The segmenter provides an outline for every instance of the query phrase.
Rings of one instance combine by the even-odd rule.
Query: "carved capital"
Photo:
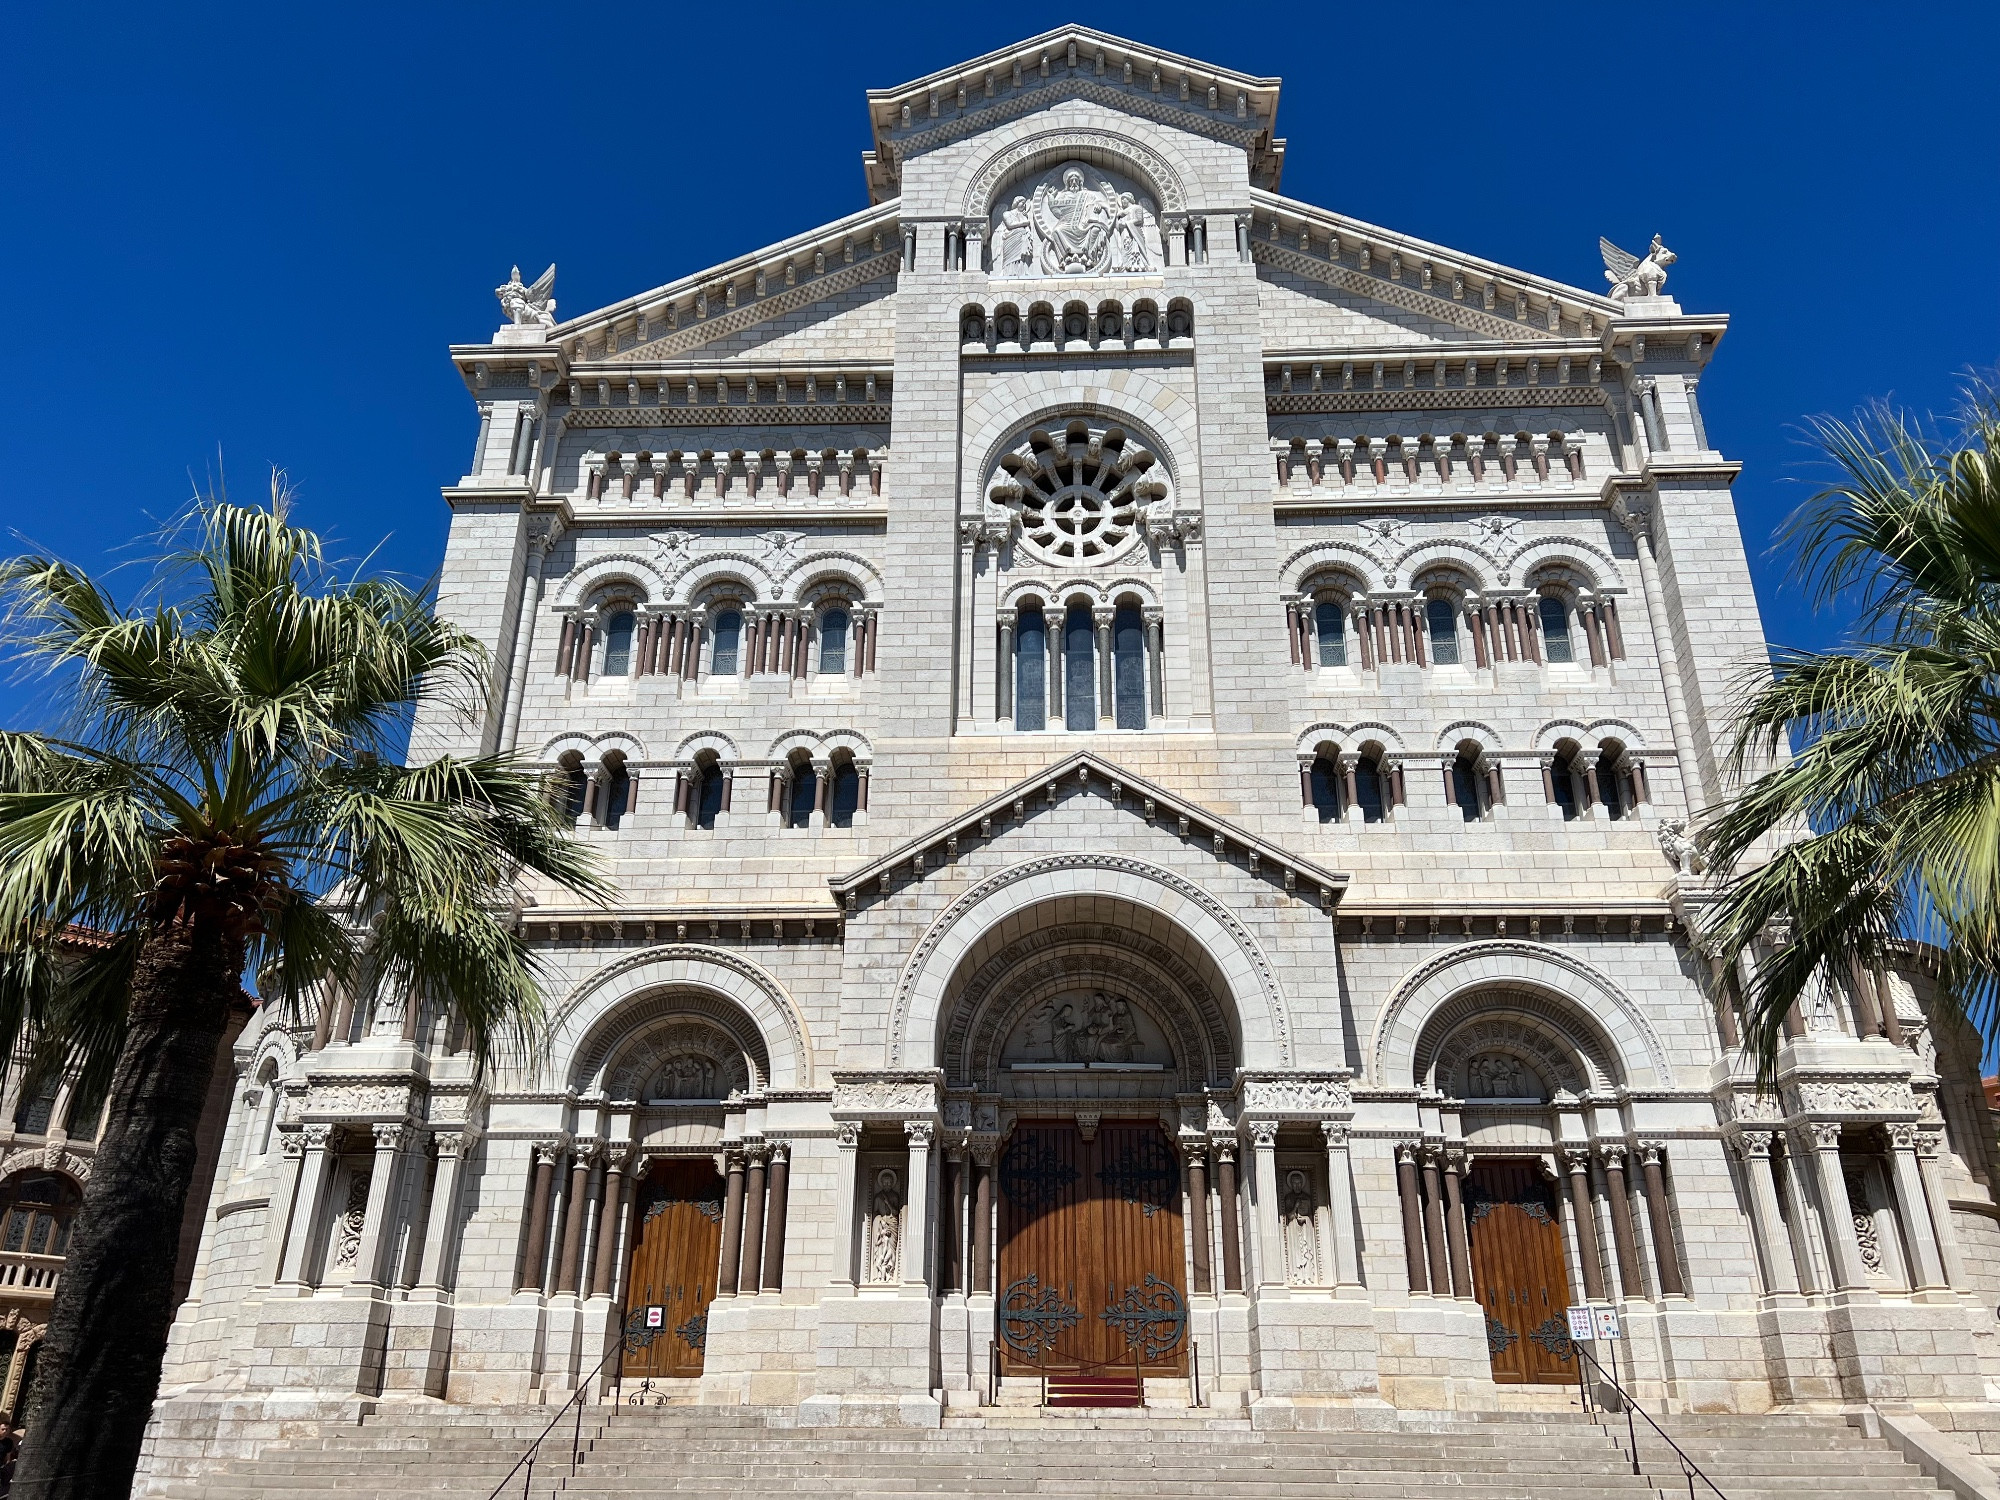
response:
[[[316,1151],[325,1151],[330,1145],[335,1129],[333,1125],[325,1123],[312,1123],[303,1127],[302,1133],[304,1149]]]
[[[1665,1142],[1641,1140],[1637,1147],[1642,1166],[1660,1166],[1664,1161],[1667,1147]]]
[[[1572,1174],[1587,1174],[1589,1166],[1591,1153],[1588,1148],[1569,1146],[1561,1148],[1560,1155],[1568,1172]]]
[[[296,1160],[303,1157],[306,1144],[301,1131],[285,1132],[281,1137],[281,1150],[284,1157],[289,1160]]]
[[[840,1122],[837,1127],[837,1144],[839,1149],[850,1151],[857,1150],[861,1136],[861,1126],[856,1122]]]
[[[1616,1142],[1606,1142],[1599,1145],[1599,1154],[1606,1166],[1622,1168],[1628,1153],[1628,1148],[1625,1144]]]
[[[565,1143],[562,1139],[536,1140],[532,1145],[532,1151],[537,1164],[552,1167],[556,1164],[564,1150]]]
[[[912,1149],[930,1150],[935,1138],[936,1128],[934,1123],[929,1121],[905,1121],[903,1127]]]
[[[1413,1140],[1400,1140],[1395,1144],[1396,1158],[1399,1165],[1418,1165],[1420,1160],[1421,1142]]]
[[[468,1144],[465,1134],[459,1132],[443,1132],[432,1135],[432,1143],[439,1160],[445,1160],[462,1158]]]
[[[1269,1151],[1275,1149],[1278,1126],[1276,1121],[1262,1120],[1250,1121],[1248,1126],[1254,1148],[1260,1151]]]
[[[1891,1123],[1882,1127],[1891,1149],[1898,1151],[1915,1151],[1917,1143],[1917,1132],[1914,1124],[1904,1123]]]
[[[1921,1159],[1934,1160],[1939,1156],[1943,1132],[1940,1127],[1917,1127],[1916,1149]]]
[[[1347,1150],[1349,1143],[1349,1124],[1345,1121],[1322,1121],[1321,1127],[1328,1149]]]
[[[1745,1160],[1768,1159],[1774,1132],[1769,1130],[1742,1130],[1735,1138],[1736,1149]]]
[[[1842,1127],[1838,1121],[1811,1121],[1802,1132],[1813,1148],[1820,1151],[1838,1151],[1842,1136]]]
[[[605,1159],[607,1171],[614,1173],[622,1172],[633,1156],[633,1144],[628,1140],[609,1141],[605,1149]]]

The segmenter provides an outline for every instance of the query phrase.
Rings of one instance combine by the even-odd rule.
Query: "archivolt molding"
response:
[[[1569,719],[1547,721],[1537,729],[1533,737],[1533,744],[1537,750],[1551,753],[1562,739],[1573,739],[1582,744],[1588,739],[1588,730],[1581,721]]]
[[[540,753],[540,759],[551,762],[574,750],[586,761],[600,759],[607,752],[616,751],[629,760],[643,760],[646,755],[644,744],[637,737],[622,731],[611,731],[593,736],[573,732],[560,735],[547,742]]]
[[[1490,991],[1496,1012],[1517,1008],[1520,991],[1544,996],[1602,1035],[1625,1084],[1672,1082],[1672,1065],[1656,1031],[1639,1007],[1605,974],[1565,951],[1543,944],[1502,938],[1460,945],[1440,953],[1415,969],[1398,985],[1379,1018],[1369,1052],[1373,1084],[1400,1087],[1413,1077],[1420,1037],[1432,1020],[1458,997],[1477,998]]]
[[[882,604],[884,597],[884,585],[877,566],[858,553],[829,549],[808,554],[778,580],[775,591],[777,599],[803,602],[809,593],[834,585],[843,585],[856,596],[854,603]]]
[[[1628,750],[1643,751],[1647,748],[1644,735],[1629,722],[1615,719],[1604,719],[1591,722],[1585,733],[1594,741],[1613,737],[1623,743]]]
[[[1204,949],[1230,986],[1244,1053],[1238,1064],[1264,1064],[1259,1051],[1275,1055],[1275,1066],[1290,1067],[1292,1048],[1288,1010],[1269,961],[1243,922],[1208,892],[1171,872],[1139,860],[1108,855],[1068,854],[1027,861],[992,875],[960,896],[932,921],[904,966],[892,1002],[888,1066],[934,1067],[939,1014],[956,968],[981,935],[1016,911],[1069,896],[1121,896],[1098,878],[1106,874],[1132,877],[1153,887],[1154,905],[1161,890],[1179,899],[1172,918]]]
[[[774,764],[784,761],[793,750],[800,749],[829,755],[836,750],[848,749],[858,763],[866,764],[872,761],[872,746],[866,737],[855,731],[845,729],[826,731],[796,728],[782,732],[772,740],[766,758]]]
[[[615,583],[629,583],[639,595],[635,603],[661,599],[667,594],[667,583],[658,570],[655,560],[631,553],[614,553],[596,556],[574,569],[562,582],[555,601],[556,607],[577,607],[590,595]]]
[[[1468,739],[1475,740],[1485,751],[1498,752],[1505,748],[1501,737],[1489,726],[1479,721],[1461,720],[1447,725],[1439,731],[1435,741],[1435,750],[1446,754],[1455,753],[1459,745]]]
[[[1314,755],[1321,744],[1330,743],[1345,748],[1349,746],[1350,732],[1336,721],[1320,721],[1301,731],[1295,742],[1296,753],[1303,759],[1308,759]]]
[[[1337,572],[1349,574],[1351,583],[1359,583],[1362,592],[1381,586],[1382,570],[1375,556],[1364,546],[1344,540],[1330,539],[1315,542],[1296,550],[1285,559],[1280,569],[1280,587],[1284,593],[1303,594],[1318,572]]]
[[[690,762],[704,750],[714,750],[724,764],[736,762],[741,758],[739,749],[733,739],[717,731],[700,731],[685,737],[675,749],[673,759],[678,762]]]
[[[1508,558],[1508,565],[1514,576],[1524,580],[1536,569],[1553,564],[1565,564],[1585,574],[1595,591],[1613,593],[1626,591],[1621,569],[1614,555],[1601,545],[1577,536],[1562,534],[1535,536],[1528,539]]]
[[[815,1074],[813,1050],[803,1019],[785,987],[767,970],[732,951],[695,944],[669,944],[638,949],[610,961],[574,987],[557,1008],[551,1028],[551,1056],[560,1077],[591,1060],[583,1044],[594,1036],[603,1038],[603,1025],[621,1003],[651,991],[701,991],[733,1003],[755,1027],[769,1056],[768,1087],[811,1088]]]
[[[1359,721],[1348,729],[1354,749],[1371,742],[1380,743],[1385,752],[1399,756],[1408,752],[1399,732],[1388,725],[1377,721]]]
[[[1161,216],[1187,209],[1187,195],[1179,174],[1157,151],[1122,133],[1104,129],[1069,128],[1045,131],[1019,141],[992,155],[976,172],[964,192],[963,211],[968,221],[988,221],[998,195],[1014,178],[1073,157],[1138,176],[1153,192]]]
[[[92,1158],[69,1151],[59,1144],[50,1143],[43,1146],[26,1148],[10,1152],[0,1160],[0,1182],[24,1171],[53,1172],[66,1175],[80,1187],[90,1180],[92,1169]]]
[[[702,554],[692,560],[672,578],[672,593],[678,603],[696,603],[702,594],[728,583],[738,584],[747,596],[745,602],[774,601],[781,597],[777,582],[763,561],[746,552],[731,550]]]
[[[978,453],[977,463],[966,472],[977,488],[968,507],[975,515],[981,513],[1003,454],[1024,442],[1035,429],[1056,429],[1078,419],[1090,425],[1118,426],[1130,432],[1166,468],[1176,509],[1195,509],[1197,492],[1185,482],[1176,454],[1195,451],[1192,438],[1177,431],[1167,438],[1155,424],[1160,412],[1148,416],[1115,402],[1123,393],[1094,383],[1080,386],[1075,375],[1049,371],[1041,385],[1030,379],[1010,384],[1005,391],[1010,400],[1023,395],[1042,398],[1041,403],[1024,413],[1012,407],[981,416],[977,401],[967,413],[969,439],[965,451]]]

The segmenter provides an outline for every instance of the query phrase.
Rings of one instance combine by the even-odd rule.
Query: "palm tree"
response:
[[[1759,937],[1778,937],[1744,993],[1746,1042],[1768,1076],[1788,1010],[1818,984],[1881,972],[1897,942],[1916,935],[1938,946],[1942,997],[1994,1041],[1996,974],[2000,974],[2000,391],[1975,383],[1962,412],[1941,437],[1896,409],[1877,404],[1851,424],[1822,418],[1811,431],[1839,473],[1784,528],[1820,603],[1848,602],[1859,608],[1854,644],[1831,652],[1775,649],[1769,669],[1760,669],[1734,736],[1733,761],[1740,775],[1768,766],[1707,820],[1701,845],[1722,890],[1705,924],[1708,951],[1730,967]]]
[[[601,886],[531,769],[504,758],[398,760],[414,715],[475,711],[486,665],[478,643],[432,614],[429,594],[383,578],[344,579],[327,562],[316,534],[292,525],[281,477],[266,508],[201,501],[187,519],[188,545],[168,541],[158,585],[141,607],[120,608],[102,585],[62,562],[26,556],[0,567],[17,659],[52,675],[72,707],[62,737],[0,731],[0,1048],[33,1047],[38,1069],[76,1064],[109,1086],[107,1121],[51,1315],[15,1493],[38,1500],[128,1493],[165,1354],[179,1225],[196,1163],[195,1131],[228,1015],[248,975],[265,1003],[295,1012],[323,992],[362,990],[455,1016],[482,1062],[491,1048],[532,1045],[540,1016],[535,965],[509,921],[510,884],[526,870],[593,897]],[[81,927],[102,939],[81,949],[63,937]]]

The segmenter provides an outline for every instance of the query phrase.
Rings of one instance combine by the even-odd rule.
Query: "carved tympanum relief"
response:
[[[1519,1058],[1506,1052],[1492,1051],[1473,1056],[1466,1064],[1463,1097],[1468,1100],[1547,1100],[1547,1088],[1532,1068]]]
[[[1031,1009],[1015,1029],[1002,1050],[1002,1062],[1008,1065],[1085,1065],[1172,1068],[1173,1055],[1160,1025],[1125,996],[1100,990],[1058,994]]]
[[[992,276],[1024,278],[1157,272],[1165,261],[1152,197],[1120,175],[1075,160],[1057,167],[1001,196],[991,223]]]

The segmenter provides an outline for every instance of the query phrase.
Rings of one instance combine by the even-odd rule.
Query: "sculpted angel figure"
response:
[[[1033,275],[1036,263],[1035,237],[1031,226],[1027,199],[1017,195],[1001,216],[994,234],[993,275]]]
[[[1632,256],[1605,238],[1600,237],[1600,252],[1604,262],[1606,279],[1611,285],[1610,297],[1615,301],[1624,302],[1630,296],[1650,297],[1659,295],[1667,278],[1667,267],[1678,261],[1675,253],[1665,247],[1661,236],[1656,233],[1644,258]]]
[[[519,265],[513,266],[508,284],[495,289],[495,293],[511,323],[517,326],[533,325],[554,329],[556,304],[552,294],[556,268],[552,263],[532,285],[523,285]]]
[[[1100,187],[1107,200],[1115,204],[1113,230],[1106,270],[1114,272],[1143,272],[1152,269],[1146,236],[1146,212],[1131,192],[1121,193],[1107,181]]]

